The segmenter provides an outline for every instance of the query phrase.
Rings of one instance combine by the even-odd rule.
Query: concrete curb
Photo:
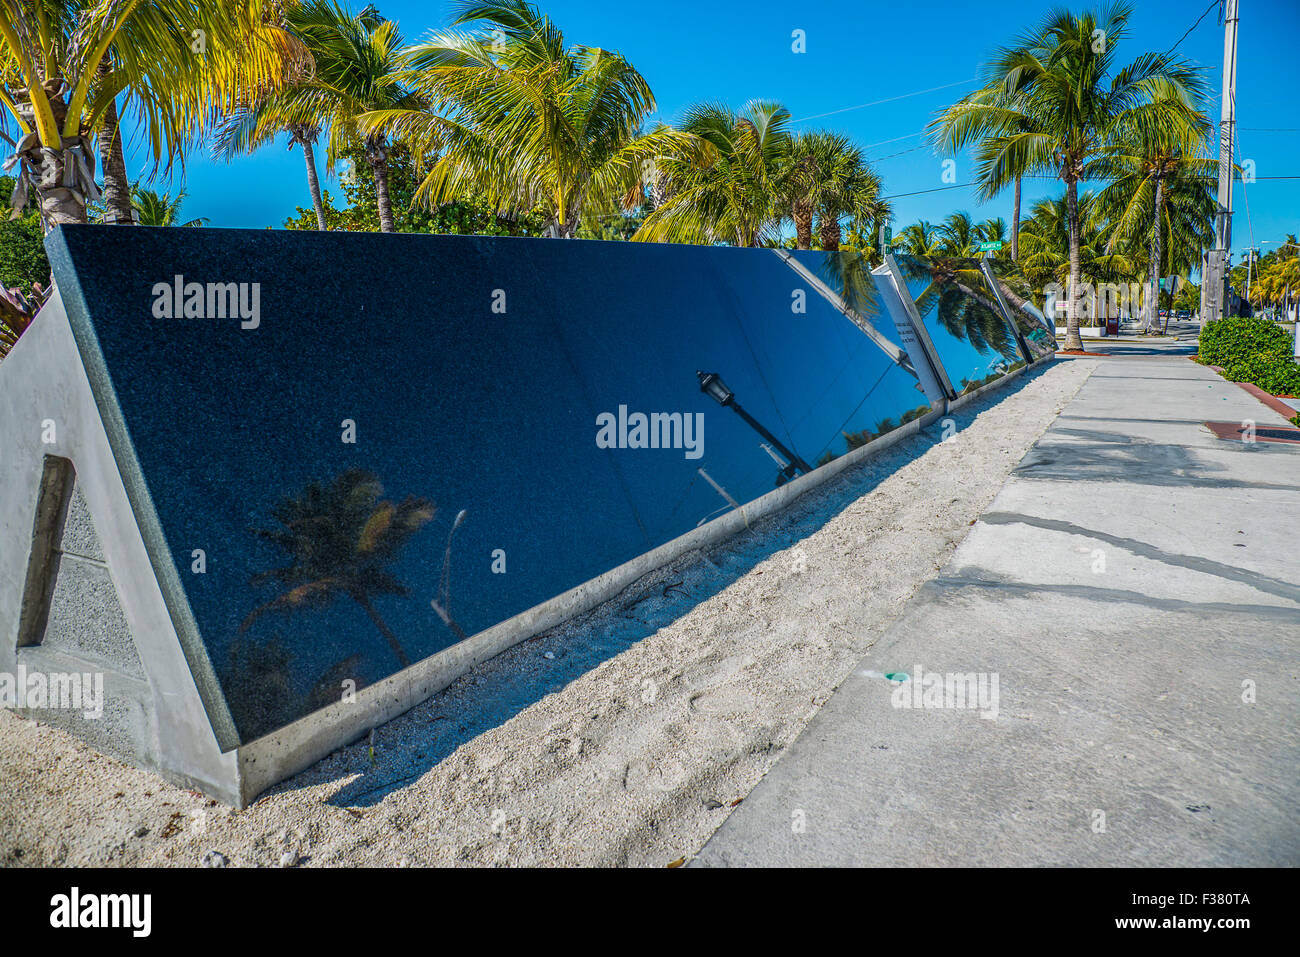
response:
[[[1289,421],[1295,418],[1298,413],[1291,407],[1274,396],[1251,383],[1238,382],[1234,383],[1273,411],[1281,415]]]

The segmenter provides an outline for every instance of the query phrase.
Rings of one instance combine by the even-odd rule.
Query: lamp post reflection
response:
[[[777,485],[779,486],[795,476],[796,471],[808,473],[813,470],[804,460],[784,445],[767,429],[747,412],[735,399],[734,393],[729,389],[717,373],[705,373],[697,370],[701,391],[708,395],[725,408],[731,408],[751,427],[775,447],[788,462],[778,475]]]

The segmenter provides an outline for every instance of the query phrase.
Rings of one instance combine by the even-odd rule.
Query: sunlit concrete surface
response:
[[[1286,420],[1211,371],[1183,358],[1128,358],[1101,360],[1096,371],[1021,463],[939,577],[922,588],[898,620],[696,859],[702,865],[1295,865],[1300,863],[1300,822],[1295,813],[1300,773],[1300,561],[1300,448],[1219,440],[1201,427],[1204,420],[1252,420],[1260,427],[1284,425]],[[991,707],[894,707],[894,700],[915,700],[898,676],[918,669],[997,679],[996,718]]]

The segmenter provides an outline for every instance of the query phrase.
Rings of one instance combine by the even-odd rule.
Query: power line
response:
[[[886,196],[881,199],[895,199],[941,191],[945,191],[981,185],[975,181],[964,184],[960,184]],[[1021,179],[1037,179],[1061,182],[1060,177],[1046,174],[1025,174]],[[1290,175],[1286,176],[1256,176],[1254,181],[1271,180],[1300,180],[1300,175]],[[1102,182],[1105,180],[1079,180],[1080,183]]]
[[[1212,9],[1220,4],[1220,0],[1213,0],[1210,4],[1196,21],[1176,43],[1164,54],[1167,56],[1173,53],[1177,48],[1200,24]]]
[[[843,108],[790,121],[794,123],[800,123],[841,113],[865,108],[916,96],[978,81],[978,76],[967,79],[886,98],[854,106]]]
[[[881,197],[883,199],[894,199],[940,191],[945,191],[966,188],[979,184],[972,182],[970,183],[953,185],[899,194],[894,194],[889,196]]]
[[[879,157],[866,157],[870,162],[875,163],[894,158],[921,150],[929,149],[929,145],[922,145],[883,156]]]
[[[916,132],[900,136],[870,144],[865,145],[862,149],[870,149],[874,147],[901,141],[916,136],[925,134],[927,130],[922,130]]]

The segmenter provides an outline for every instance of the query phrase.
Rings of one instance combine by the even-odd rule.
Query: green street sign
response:
[[[978,247],[979,252],[999,250],[1003,247],[1003,241],[986,241],[988,242],[982,242]]]

